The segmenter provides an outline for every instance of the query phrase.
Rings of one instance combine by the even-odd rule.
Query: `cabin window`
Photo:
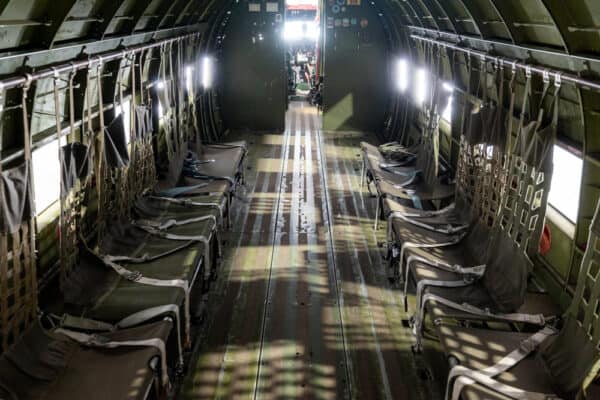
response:
[[[426,102],[429,88],[429,84],[428,80],[429,78],[427,70],[423,68],[419,68],[416,72],[415,77],[416,82],[415,87],[415,99],[418,105],[422,105]]]
[[[583,159],[560,146],[555,145],[553,159],[554,166],[550,192],[548,202],[553,208],[565,217],[572,223],[576,223],[578,215],[583,165]]]
[[[35,202],[37,214],[40,214],[58,200],[60,196],[60,168],[59,155],[58,138],[32,151],[32,164],[35,193]],[[66,142],[64,137],[62,140],[63,146]]]
[[[444,91],[450,93],[451,93],[451,95],[449,96],[447,104],[442,111],[442,112],[441,116],[443,120],[450,124],[452,119],[452,115],[453,107],[454,96],[452,94],[454,91],[454,87],[449,83],[445,81],[442,85]]]
[[[126,139],[126,143],[129,144],[131,136],[131,104],[130,100],[125,100],[122,105],[120,104],[116,105],[115,110],[115,117],[118,117],[123,112],[123,118],[124,128]]]
[[[211,57],[205,56],[202,63],[202,84],[204,89],[211,89],[213,82],[213,61]]]
[[[187,92],[191,99],[193,92],[194,87],[193,82],[193,73],[194,69],[192,66],[188,66],[185,68],[186,88]]]
[[[283,36],[285,41],[316,41],[319,37],[319,24],[314,20],[290,20],[285,22]]]

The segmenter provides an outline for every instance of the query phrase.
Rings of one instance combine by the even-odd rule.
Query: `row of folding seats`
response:
[[[426,327],[441,342],[446,358],[452,361],[447,387],[447,398],[457,399],[520,398],[554,398],[555,394],[568,398],[584,393],[595,378],[600,364],[597,351],[588,352],[598,344],[598,334],[586,330],[598,322],[568,313],[562,326],[561,311],[547,294],[531,288],[532,259],[537,254],[552,170],[551,149],[555,139],[560,84],[554,90],[544,90],[549,99],[530,115],[543,115],[542,105],[551,104],[550,113],[552,119],[544,126],[541,118],[519,125],[516,143],[505,144],[507,118],[513,111],[485,103],[467,116],[466,131],[462,133],[454,194],[439,181],[439,174],[422,173],[431,163],[432,153],[427,149],[432,138],[426,131],[422,138],[421,149],[406,149],[394,143],[378,147],[362,143],[363,177],[377,189],[377,220],[381,211],[388,221],[388,247],[392,277],[404,285],[405,308],[408,312],[408,291],[413,287],[416,298],[411,318],[416,340],[415,351],[421,351]],[[566,353],[560,349],[566,339],[576,348],[578,339],[586,347],[585,353],[576,352]],[[542,365],[532,375],[520,360],[542,359]],[[589,295],[583,303],[576,297],[573,309],[588,307]],[[577,357],[589,357],[576,369]],[[431,178],[418,181],[419,173]],[[468,329],[463,326],[478,326],[479,330]],[[525,92],[530,95],[530,81]],[[595,279],[599,276],[596,270],[592,275]]]
[[[2,293],[2,355],[0,359],[0,398],[35,399],[91,399],[122,398],[134,399],[161,398],[169,389],[172,375],[183,368],[184,352],[191,347],[191,325],[201,314],[201,301],[216,273],[220,251],[219,232],[227,227],[235,192],[242,183],[247,150],[245,142],[203,145],[197,155],[190,157],[176,186],[168,188],[150,178],[151,188],[137,182],[141,170],[154,162],[151,135],[147,124],[138,123],[129,159],[121,121],[113,122],[104,130],[103,169],[98,177],[92,177],[93,152],[81,143],[67,145],[63,149],[61,216],[61,291],[64,298],[60,305],[41,315],[37,313],[37,279],[35,269],[35,237],[29,233],[34,229],[28,159],[22,166],[2,173],[3,181],[2,209],[15,212],[4,216],[3,233],[3,239],[20,252],[0,261],[3,288],[11,289]],[[92,190],[98,193],[98,213],[93,215],[91,225],[97,224],[91,237],[83,234],[91,223],[83,204]],[[145,114],[141,120],[149,120],[150,108],[139,106],[135,114]],[[137,192],[125,194],[134,187]]]

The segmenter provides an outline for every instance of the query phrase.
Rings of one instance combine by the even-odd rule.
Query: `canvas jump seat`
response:
[[[156,95],[164,111],[166,105],[171,105],[163,115],[162,122],[165,133],[165,141],[168,157],[170,170],[165,179],[157,183],[155,192],[164,197],[181,198],[201,196],[215,197],[224,196],[226,203],[224,208],[227,227],[230,223],[230,213],[232,202],[238,188],[245,183],[244,174],[248,144],[244,141],[225,143],[206,143],[202,138],[201,119],[197,112],[196,101],[186,101],[182,91],[175,91],[173,82],[166,78],[168,69],[172,69],[170,63],[161,63],[161,75],[163,76],[164,88],[157,90]],[[176,134],[178,128],[189,132],[183,137]],[[195,93],[188,93],[188,99],[194,97]],[[178,115],[168,110],[180,110]],[[181,107],[175,107],[175,104],[185,104]],[[193,201],[201,203],[201,199]]]
[[[61,147],[60,245],[61,265],[60,280],[64,303],[62,313],[47,314],[38,321],[36,299],[34,237],[15,236],[25,243],[19,248],[32,271],[25,280],[20,280],[21,263],[11,264],[12,260],[1,260],[3,288],[13,286],[11,279],[16,279],[18,294],[28,295],[16,306],[12,291],[3,291],[2,355],[0,367],[7,382],[0,378],[0,394],[19,399],[40,398],[136,398],[158,397],[168,389],[170,365],[183,366],[183,349],[191,345],[190,326],[200,299],[194,299],[194,293],[202,292],[215,275],[220,248],[216,232],[222,228],[228,201],[224,193],[196,193],[183,199],[149,189],[156,183],[152,130],[151,107],[143,103],[145,96],[141,88],[142,104],[135,104],[135,68],[130,68],[134,118],[131,142],[127,143],[122,115],[118,115],[107,127],[104,123],[104,113],[99,114],[99,135],[91,125],[91,95],[87,89],[88,128],[80,142],[76,141]],[[218,159],[228,151],[229,159],[219,165],[232,179],[241,179],[245,143],[230,145],[214,145],[216,150],[210,155]],[[30,177],[27,170],[14,182],[6,179],[7,190],[13,196],[7,204],[20,205],[21,214],[33,220],[35,212],[25,213],[26,205],[33,197],[22,188],[20,196],[14,194],[14,187],[30,187],[22,182]],[[71,103],[70,134],[75,139],[73,108],[73,76],[71,74],[67,97]],[[55,98],[58,138],[61,144],[61,126],[57,75],[55,79]],[[96,72],[97,101],[102,106],[101,64]],[[89,200],[95,196],[98,202],[97,211],[89,208]],[[102,379],[89,365],[103,366]],[[183,141],[170,136],[180,150],[184,148]],[[23,227],[23,232],[33,232],[33,221]],[[27,112],[24,106],[24,121],[27,125]],[[4,220],[15,221],[11,213]],[[212,184],[216,179],[209,178],[205,183]],[[88,89],[93,78],[88,74]],[[180,130],[186,126],[177,120]],[[235,191],[227,186],[228,195]],[[30,157],[30,145],[25,153]]]
[[[65,313],[55,321],[63,327],[86,330],[101,330],[117,328],[125,321],[143,322],[168,315],[176,321],[176,342],[177,362],[181,366],[183,347],[189,345],[192,314],[191,294],[199,280],[207,284],[216,266],[213,262],[218,254],[217,221],[222,215],[223,201],[214,207],[207,203],[205,209],[198,208],[193,211],[179,205],[162,205],[162,200],[143,195],[155,182],[150,121],[150,108],[143,104],[133,104],[136,121],[131,142],[127,144],[122,114],[118,115],[108,126],[104,126],[104,116],[100,114],[101,150],[95,160],[90,157],[94,152],[84,144],[74,142],[62,148],[61,159],[63,167],[62,179],[61,218],[62,266],[61,283],[64,295]],[[79,200],[73,204],[72,199],[89,197],[91,189],[90,165],[94,165],[100,178],[96,190],[99,204],[96,222],[95,245],[91,245],[85,223],[85,216]],[[98,98],[101,104],[101,82],[97,80]]]
[[[443,350],[450,361],[451,368],[448,377],[445,399],[525,399],[529,400],[564,399],[600,399],[600,315],[599,311],[600,289],[600,205],[599,201],[590,229],[590,233],[573,299],[560,324],[549,324],[534,333],[496,331],[445,323],[440,324],[437,329]]]
[[[420,348],[424,314],[429,311],[436,320],[445,316],[464,319],[504,320],[523,323],[544,324],[547,317],[556,313],[556,309],[545,295],[526,292],[530,265],[527,255],[536,253],[542,225],[551,167],[547,161],[551,158],[550,150],[555,136],[560,78],[556,79],[554,97],[550,90],[550,77],[544,81],[544,95],[537,109],[529,114],[533,121],[525,126],[523,117],[519,129],[519,139],[515,144],[515,151],[505,159],[499,146],[493,147],[488,158],[493,164],[481,170],[483,186],[473,190],[481,199],[473,204],[484,206],[476,211],[477,219],[469,230],[458,235],[451,235],[430,231],[407,220],[393,220],[393,231],[401,247],[399,260],[405,271],[415,278],[417,289],[417,303],[414,321],[417,338],[417,349]],[[552,101],[553,121],[542,128],[544,99]],[[531,79],[528,75],[525,102],[530,97]],[[536,147],[522,147],[524,143],[536,143]],[[506,177],[499,176],[498,171],[508,170]],[[503,186],[489,185],[489,182],[504,182]],[[511,100],[511,111],[514,104],[514,94]],[[405,293],[408,283],[408,278],[405,282]]]
[[[387,221],[387,236],[392,277],[406,284],[408,249],[413,253],[411,261],[444,251],[466,238],[474,238],[474,257],[484,253],[485,245],[479,246],[481,232],[471,227],[476,227],[478,222],[484,227],[494,225],[499,207],[505,178],[502,174],[504,170],[506,126],[507,116],[512,114],[514,108],[516,69],[512,70],[510,106],[508,113],[496,104],[504,104],[503,67],[495,67],[495,79],[489,85],[487,63],[481,65],[476,92],[481,92],[484,100],[471,109],[466,106],[461,125],[462,130],[456,177],[456,191],[453,203],[439,210],[425,211],[403,206],[389,199],[384,200],[390,211]],[[438,258],[430,261],[450,269],[460,266]],[[469,72],[468,76],[472,77],[472,61],[469,56],[465,61]],[[488,94],[489,89],[496,101],[490,101]],[[471,78],[469,82],[467,93],[471,90]],[[479,90],[483,87],[488,87],[485,91]],[[434,114],[431,118],[440,118]],[[445,256],[452,258],[451,254]]]
[[[431,86],[430,101],[427,105],[427,110],[419,113],[419,127],[422,133],[419,143],[412,147],[407,149],[395,143],[390,143],[377,147],[364,142],[360,144],[363,163],[362,183],[366,182],[369,192],[372,183],[375,189],[376,205],[376,216],[374,226],[377,230],[380,216],[386,218],[392,213],[404,207],[421,210],[431,210],[438,208],[439,204],[447,205],[454,195],[455,187],[448,179],[448,171],[439,161],[439,126],[441,110],[447,105],[452,93],[442,90],[443,82],[434,75],[434,81]],[[424,50],[432,61],[435,69],[439,69],[441,55],[435,52],[432,46]]]
[[[543,94],[539,104],[532,105],[531,97],[532,87],[531,76],[527,75],[524,107],[516,141],[505,160],[505,177],[500,180],[505,184],[499,193],[495,193],[493,197],[500,199],[500,207],[483,219],[479,218],[468,234],[454,244],[443,243],[419,248],[419,244],[406,245],[406,239],[400,237],[406,259],[406,269],[416,282],[416,301],[415,330],[419,349],[425,313],[430,313],[437,322],[447,316],[452,318],[494,320],[526,324],[543,325],[558,312],[548,295],[527,290],[532,267],[530,258],[537,253],[545,212],[552,168],[552,148],[556,135],[560,78],[556,76],[553,90],[549,77],[544,80]],[[525,123],[526,107],[532,108],[528,114],[530,122]],[[549,103],[550,117],[545,119],[545,107]]]
[[[0,313],[2,320],[0,326],[1,345],[0,366],[0,397],[11,399],[87,399],[123,398],[142,399],[162,393],[168,386],[166,341],[172,328],[172,319],[160,319],[139,329],[126,322],[121,330],[92,335],[82,332],[41,325],[46,321],[38,317],[35,239],[35,213],[31,163],[31,142],[27,112],[27,95],[28,85],[25,86],[22,98],[24,145],[24,157],[22,164],[1,172],[0,198],[1,202],[0,263]]]

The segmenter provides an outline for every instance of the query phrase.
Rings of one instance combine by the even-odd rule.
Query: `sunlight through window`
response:
[[[38,214],[44,211],[60,198],[60,169],[58,140],[56,139],[33,151],[32,156],[33,177],[35,190],[35,203]],[[66,138],[63,137],[62,144],[66,144]]]
[[[291,20],[285,22],[283,36],[285,41],[293,41],[312,40],[316,41],[319,36],[319,26],[316,21],[304,20]]]
[[[452,119],[452,110],[453,105],[454,97],[452,94],[448,99],[448,103],[442,112],[441,118],[450,123]],[[453,93],[454,92],[454,88],[450,83],[446,82],[445,81],[442,85],[443,90],[449,93]]]
[[[213,61],[211,57],[206,56],[203,58],[202,69],[202,82],[203,88],[208,89],[212,87],[213,81]]]
[[[186,88],[186,89],[188,93],[189,94],[193,92],[193,73],[194,69],[192,66],[188,66],[185,68]]]
[[[129,144],[131,136],[131,101],[127,100],[123,102],[123,105],[118,104],[115,108],[115,117],[118,117],[123,112],[123,120],[126,139],[126,143]]]
[[[428,80],[429,78],[427,70],[423,68],[419,68],[416,72],[415,80],[416,78],[415,87],[415,99],[420,106],[427,100],[427,93],[429,89],[429,85]]]
[[[554,208],[566,217],[572,222],[576,222],[579,209],[579,198],[580,194],[583,165],[583,161],[581,158],[559,146],[555,145],[553,160],[554,165],[551,188],[548,201]]]

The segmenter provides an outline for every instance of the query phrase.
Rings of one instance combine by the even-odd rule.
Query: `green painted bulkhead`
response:
[[[233,130],[251,130],[280,131],[284,129],[287,94],[287,79],[285,65],[285,45],[283,41],[283,33],[285,9],[283,0],[271,1],[250,2],[261,6],[259,12],[251,12],[246,1],[233,8],[230,22],[224,32],[224,38],[218,68],[219,90],[223,117],[226,127]],[[267,12],[267,2],[271,8]]]
[[[359,5],[341,6],[337,3],[324,7],[322,22],[324,95],[323,114],[323,125],[325,130],[358,131],[379,132],[382,128],[392,90],[392,76],[389,71],[390,61],[389,44],[378,11],[366,0]]]

